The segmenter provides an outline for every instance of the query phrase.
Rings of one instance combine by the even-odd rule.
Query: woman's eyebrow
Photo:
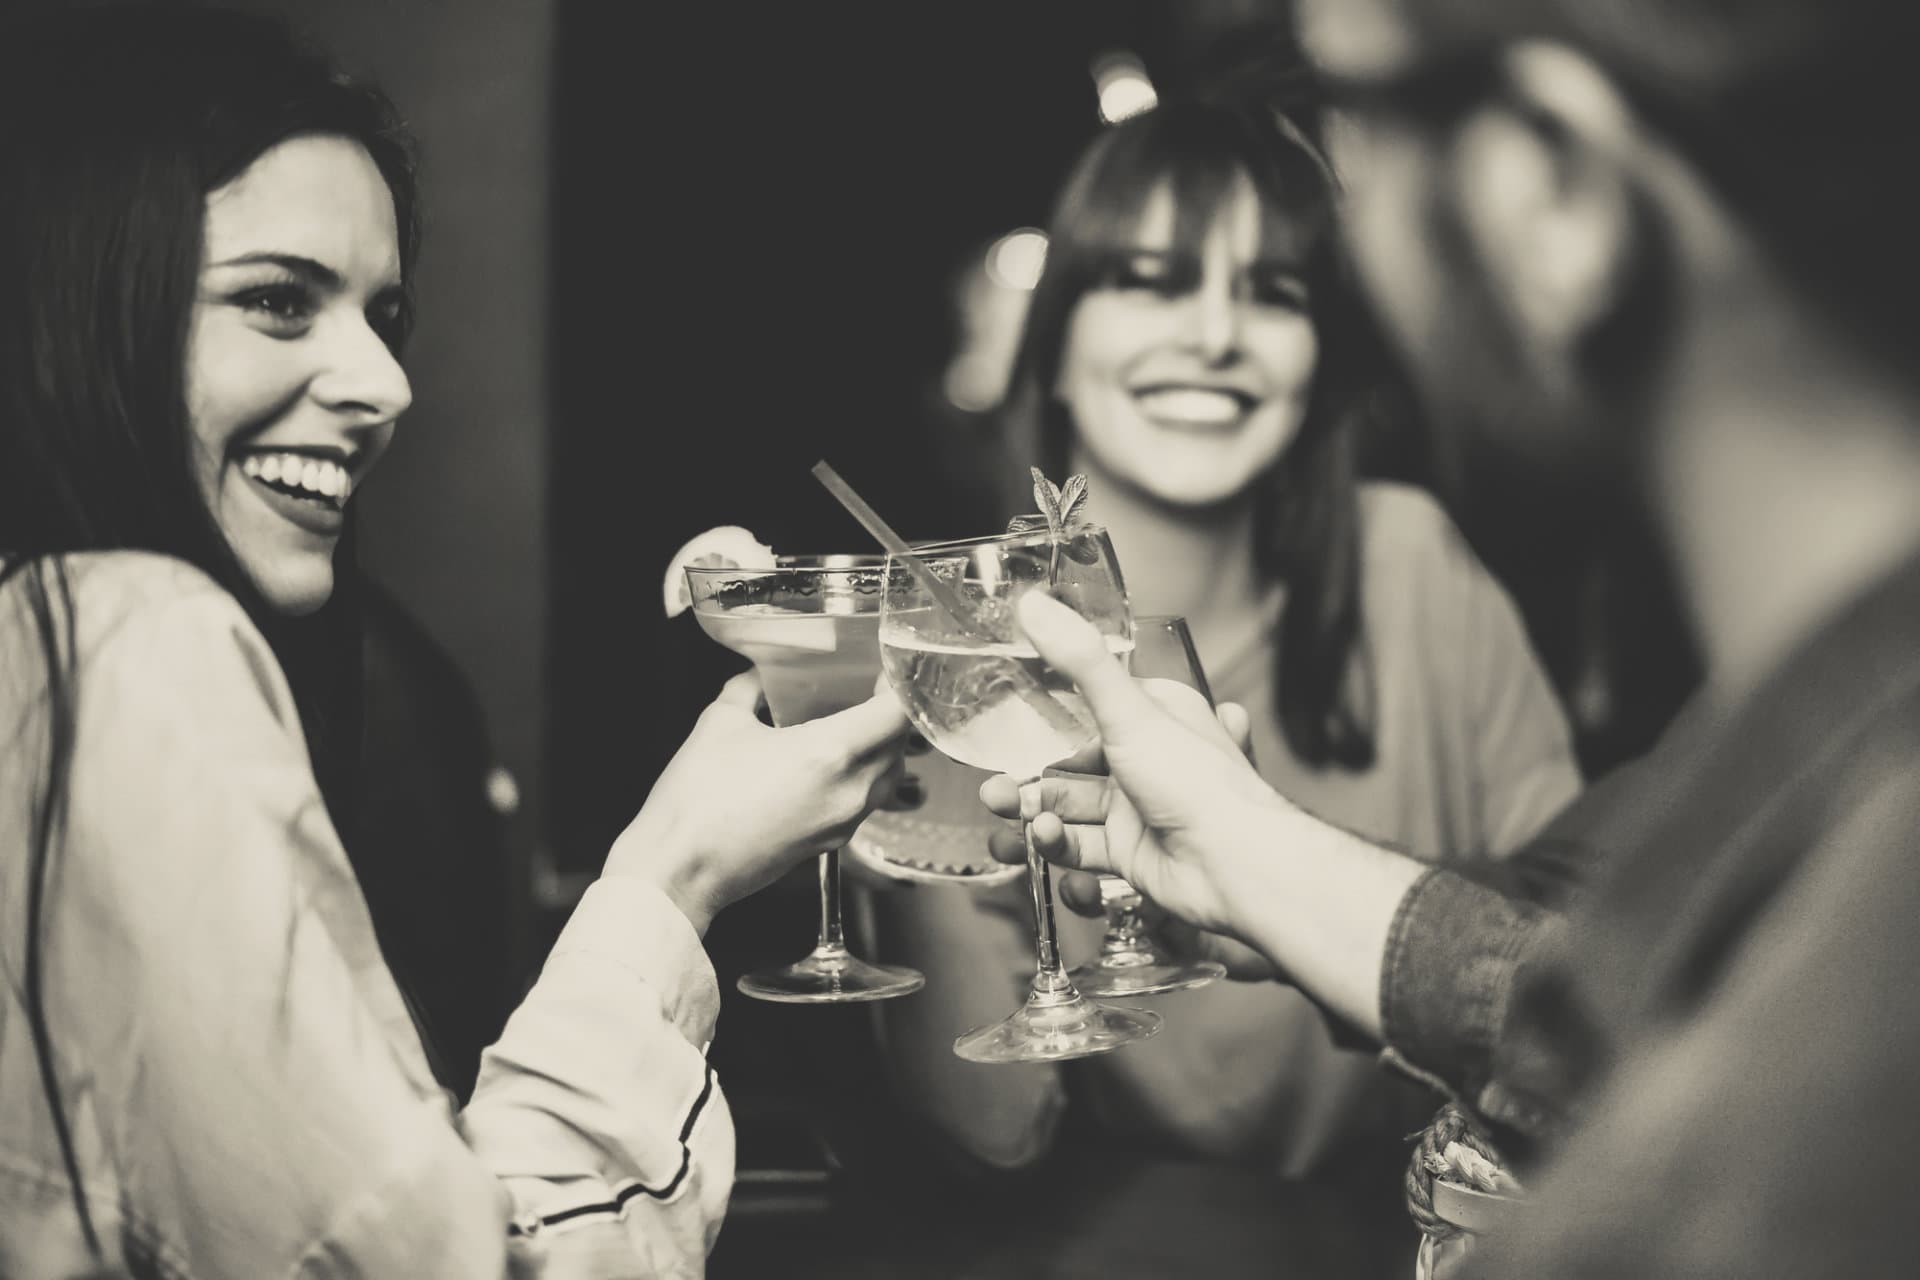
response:
[[[1247,264],[1246,270],[1288,275],[1301,278],[1306,275],[1308,264],[1300,258],[1291,255],[1262,254]]]
[[[219,268],[256,265],[272,265],[299,276],[316,285],[337,289],[343,283],[339,274],[322,263],[304,256],[268,251],[251,252],[210,264],[209,268]]]
[[[323,263],[305,256],[271,251],[256,251],[208,264],[210,269],[258,265],[272,265],[295,275],[315,286],[327,291],[344,290],[345,282],[339,273]],[[381,294],[400,291],[403,285],[397,279],[382,283],[377,292]]]

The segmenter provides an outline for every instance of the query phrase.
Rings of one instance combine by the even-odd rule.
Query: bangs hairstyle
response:
[[[403,279],[410,282],[419,238],[412,149],[397,115],[383,95],[336,72],[327,60],[272,19],[192,6],[138,4],[45,10],[0,21],[0,561],[0,588],[15,581],[41,652],[48,713],[27,858],[24,1003],[40,1072],[80,1223],[97,1259],[102,1256],[69,1132],[41,977],[45,935],[56,930],[48,866],[62,839],[66,785],[75,744],[74,592],[59,556],[86,551],[141,550],[175,557],[200,568],[236,598],[265,636],[288,675],[322,795],[351,853],[351,789],[361,730],[359,624],[352,600],[352,522],[338,549],[335,598],[310,618],[281,618],[242,571],[195,482],[185,364],[202,260],[206,199],[280,142],[306,134],[341,136],[365,147],[393,195]],[[134,1243],[124,1250],[137,1273],[156,1272]],[[388,339],[398,348],[412,315],[408,301]]]
[[[1138,229],[1149,202],[1164,189],[1173,199],[1172,252],[1176,276],[1197,279],[1202,245],[1239,182],[1249,183],[1260,205],[1260,258],[1284,264],[1304,281],[1319,351],[1302,427],[1276,464],[1254,483],[1256,566],[1267,581],[1285,584],[1286,602],[1275,651],[1274,707],[1290,747],[1302,761],[1318,767],[1366,768],[1374,761],[1372,687],[1359,608],[1359,534],[1354,417],[1363,403],[1370,337],[1342,263],[1332,174],[1313,139],[1289,118],[1263,107],[1182,101],[1163,105],[1110,127],[1086,150],[1063,187],[1051,219],[1046,264],[1032,296],[1009,395],[1008,437],[1015,449],[1055,477],[1068,470],[1075,425],[1055,393],[1072,315],[1085,294],[1110,285],[1127,257],[1139,251]]]

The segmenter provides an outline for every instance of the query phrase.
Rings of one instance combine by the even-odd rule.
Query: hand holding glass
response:
[[[1045,531],[916,548],[917,555],[961,567],[938,594],[915,575],[889,572],[881,622],[881,653],[886,672],[915,726],[938,751],[965,764],[1030,780],[1095,740],[1097,727],[1072,685],[1039,658],[1014,621],[1014,603],[1029,590],[1045,590],[1095,625],[1122,659],[1132,650],[1132,626],[1123,583],[1107,535],[1096,526],[1080,525],[1055,538]],[[1038,938],[1036,972],[1025,1006],[1001,1022],[959,1037],[954,1051],[964,1059],[996,1063],[1050,1061],[1105,1052],[1156,1033],[1161,1021],[1153,1012],[1100,1005],[1077,991],[1060,963],[1053,916],[1050,867],[1033,849],[1029,832],[1028,863]]]
[[[1147,930],[1141,915],[1142,895],[1117,875],[1100,876],[1101,901],[1107,917],[1100,958],[1071,970],[1069,976],[1084,995],[1109,998],[1169,992],[1199,986],[1226,975],[1225,966],[1212,961],[1181,962],[1165,954]],[[1167,679],[1195,689],[1213,706],[1213,697],[1184,619],[1176,616],[1147,616],[1134,618],[1134,645],[1130,668],[1134,677]]]
[[[875,556],[779,557],[773,570],[689,567],[686,571],[696,621],[711,638],[753,662],[760,675],[769,710],[776,726],[797,724],[853,707],[872,695],[879,670],[878,638],[883,560]],[[841,917],[838,850],[829,850],[819,860],[820,925],[816,947],[806,958],[780,969],[744,974],[737,986],[748,996],[786,1003],[834,1003],[879,1000],[910,994],[924,986],[924,975],[909,968],[871,964],[851,955],[845,945]]]

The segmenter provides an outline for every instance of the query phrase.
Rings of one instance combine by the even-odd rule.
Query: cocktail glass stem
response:
[[[790,1003],[837,1003],[887,999],[910,994],[923,986],[925,977],[913,969],[869,963],[851,954],[845,944],[840,891],[840,849],[823,852],[817,860],[819,893],[819,929],[815,947],[805,958],[782,969],[756,971],[743,976],[737,984],[741,992],[759,999]]]
[[[1050,868],[1034,844],[1030,823],[1023,827],[1036,923],[1036,971],[1025,1003],[1002,1022],[974,1029],[955,1041],[955,1052],[962,1058],[977,1062],[1006,1063],[1062,1060],[1107,1052],[1157,1033],[1161,1020],[1155,1012],[1106,1006],[1084,996],[1061,964],[1052,904]]]
[[[1197,960],[1181,961],[1167,955],[1152,936],[1142,910],[1143,896],[1124,879],[1106,875],[1099,882],[1106,925],[1098,958],[1071,971],[1069,976],[1083,995],[1096,999],[1159,994],[1201,986],[1225,976],[1225,967],[1213,961]]]
[[[1023,824],[1031,891],[1037,925],[1037,962],[1028,1000],[1030,1007],[1049,1007],[1071,1003],[1081,998],[1061,964],[1051,895],[1050,866],[1040,855],[1034,841],[1030,821]]]
[[[820,855],[818,862],[820,913],[820,926],[815,955],[822,958],[847,955],[842,922],[839,871],[840,850],[834,849]]]
[[[1127,881],[1111,875],[1101,877],[1100,890],[1107,927],[1101,943],[1102,954],[1101,963],[1110,966],[1132,966],[1156,963],[1140,908],[1143,898]]]

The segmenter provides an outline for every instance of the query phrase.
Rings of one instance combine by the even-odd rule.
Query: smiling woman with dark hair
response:
[[[621,835],[457,1113],[435,1078],[338,835],[350,812],[359,634],[349,613],[351,498],[389,445],[412,391],[401,365],[417,224],[410,150],[391,106],[267,21],[193,7],[142,6],[54,12],[0,32],[0,925],[0,1276],[40,1278],[120,1265],[141,1276],[699,1275],[728,1199],[734,1158],[730,1115],[705,1058],[719,999],[699,938],[717,910],[852,832],[906,729],[890,697],[790,730],[759,724],[752,676],[728,684]],[[711,803],[743,775],[757,780],[750,805]]]
[[[1354,436],[1381,373],[1380,356],[1344,274],[1332,176],[1307,128],[1269,111],[1179,100],[1119,123],[1094,141],[1066,180],[1051,223],[1046,264],[1031,299],[1008,408],[1017,451],[1055,477],[1085,473],[1092,516],[1110,530],[1137,613],[1185,615],[1214,693],[1251,711],[1255,758],[1268,782],[1317,812],[1433,861],[1511,852],[1579,789],[1564,717],[1510,602],[1433,500],[1416,488],[1359,480]],[[1324,1171],[1361,1137],[1392,1145],[1424,1118],[1424,1098],[1401,1107],[1371,1055],[1339,1046],[1319,1011],[1296,990],[1221,983],[1156,999],[1169,1029],[1151,1041],[1058,1072],[976,1067],[954,1060],[948,1045],[1017,990],[1028,943],[1014,896],[919,888],[884,899],[889,934],[930,978],[926,998],[882,1012],[904,1093],[970,1152],[996,1165],[1020,1165],[1044,1150],[1069,1094],[1105,1141],[1263,1163],[1295,1176]],[[1096,953],[1098,932],[1079,922],[1065,936],[1071,963]]]

